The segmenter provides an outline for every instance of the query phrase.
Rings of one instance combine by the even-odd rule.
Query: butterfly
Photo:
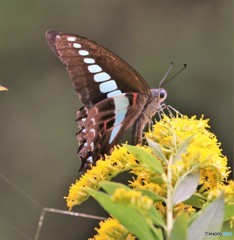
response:
[[[111,152],[113,146],[117,143],[128,128],[132,127],[132,139],[133,144],[141,143],[143,130],[160,108],[167,96],[166,90],[160,87],[158,88],[150,89],[145,81],[136,70],[118,56],[92,40],[73,34],[69,34],[52,30],[46,31],[46,38],[49,45],[55,54],[65,66],[70,77],[71,77],[75,90],[78,95],[83,106],[77,111],[77,121],[79,129],[77,136],[79,147],[77,152],[81,160],[81,166],[78,172],[83,172],[91,168],[100,157]]]

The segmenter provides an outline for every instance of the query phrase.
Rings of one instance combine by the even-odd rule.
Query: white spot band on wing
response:
[[[107,97],[113,97],[118,95],[122,93],[120,90],[117,90],[113,91],[107,94]]]
[[[113,143],[112,142],[118,133],[122,125],[122,124],[119,125],[113,128],[112,132],[111,133],[110,140],[109,138],[109,143]]]
[[[85,50],[79,50],[79,54],[82,56],[86,56],[89,55],[89,52]]]
[[[102,68],[98,65],[95,64],[93,65],[88,66],[88,69],[90,73],[96,73],[102,71]]]
[[[76,39],[76,37],[70,36],[71,37],[67,37],[67,40],[71,42],[74,42]]]
[[[84,58],[84,62],[88,64],[92,64],[96,62],[95,61],[93,58]]]
[[[121,124],[124,120],[126,116],[127,112],[127,109],[129,105],[129,100],[128,98],[123,96],[124,97],[117,97],[112,99],[114,99],[115,109],[115,118],[114,127],[111,133],[110,139],[109,140],[109,144],[113,143],[112,142],[115,138],[119,132],[122,126],[122,124]]]
[[[78,43],[73,43],[73,47],[76,48],[81,48],[81,45]]]
[[[89,163],[93,163],[93,157],[91,156],[90,155],[87,159],[87,160]]]
[[[127,108],[129,105],[129,99],[127,97],[123,96],[114,98],[113,97],[115,106],[115,111],[119,111],[120,109]]]
[[[100,72],[102,73],[98,73],[94,75],[94,78],[95,82],[102,82],[110,79],[111,78],[110,75],[104,72]]]
[[[118,88],[117,87],[117,86],[115,81],[113,80],[109,80],[109,81],[102,83],[99,85],[99,88],[102,93],[110,92]]]

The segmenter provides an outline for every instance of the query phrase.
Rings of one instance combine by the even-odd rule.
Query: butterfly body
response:
[[[98,158],[110,152],[113,147],[119,140],[127,129],[133,126],[133,143],[141,143],[143,129],[159,109],[161,104],[166,99],[166,92],[163,88],[154,89],[150,89],[142,77],[129,65],[120,58],[100,45],[92,41],[82,37],[71,34],[66,34],[52,30],[46,33],[47,40],[51,48],[67,69],[69,75],[72,79],[74,87],[80,99],[84,106],[79,109],[77,113],[77,122],[79,129],[77,136],[79,143],[78,153],[82,163],[79,171],[84,171],[90,168],[90,165],[95,164]]]

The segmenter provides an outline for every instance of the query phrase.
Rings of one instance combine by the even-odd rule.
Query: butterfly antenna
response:
[[[163,81],[161,79],[160,85],[159,83],[159,87],[161,87],[166,83],[167,83],[174,78],[187,67],[187,64],[184,64],[183,67],[170,78],[167,80]],[[168,70],[167,73],[164,75],[167,76],[168,74]],[[163,80],[166,78],[164,76]],[[171,68],[167,69],[170,70],[170,69]]]
[[[161,86],[164,85],[165,81],[165,80],[172,69],[174,65],[174,62],[172,61],[170,61],[170,65],[166,73],[162,79],[159,84],[159,88],[163,87]]]

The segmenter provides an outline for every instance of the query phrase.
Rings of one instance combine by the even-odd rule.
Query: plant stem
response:
[[[173,157],[172,155],[171,155],[168,162],[167,177],[167,210],[167,235],[169,239],[173,225],[173,205],[172,196],[173,192],[172,181],[172,172],[171,168]]]

